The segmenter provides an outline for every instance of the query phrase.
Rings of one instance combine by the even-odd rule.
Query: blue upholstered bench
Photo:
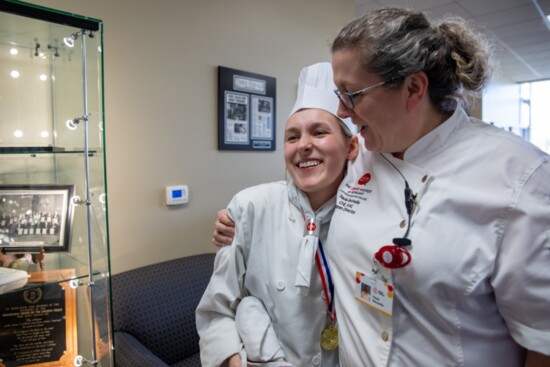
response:
[[[111,276],[112,291],[113,323],[116,367],[200,367],[198,336],[195,324],[195,310],[203,294],[212,273],[215,254],[211,253],[180,258],[127,271]]]

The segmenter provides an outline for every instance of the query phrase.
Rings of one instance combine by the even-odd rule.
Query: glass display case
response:
[[[113,366],[109,275],[110,271],[104,137],[102,27],[100,20],[50,9],[15,0],[0,0],[0,262],[2,269],[23,271],[25,276],[15,281],[7,281],[0,271],[0,366]]]

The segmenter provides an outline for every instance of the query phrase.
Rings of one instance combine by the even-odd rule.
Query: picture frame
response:
[[[45,184],[37,185],[0,185],[0,247],[5,252],[17,252],[21,253],[38,252],[42,249],[46,252],[68,252],[70,248],[70,236],[73,217],[73,205],[72,200],[75,190],[75,185]]]
[[[276,79],[273,77],[225,67],[218,65],[218,150],[261,151],[274,151],[276,147]]]

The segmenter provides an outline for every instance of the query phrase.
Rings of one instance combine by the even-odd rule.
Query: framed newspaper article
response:
[[[276,92],[276,78],[244,71],[218,66],[218,150],[225,150],[274,151],[276,144],[276,102],[275,98]]]

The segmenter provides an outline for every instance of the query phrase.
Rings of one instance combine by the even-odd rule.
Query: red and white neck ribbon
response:
[[[327,306],[327,313],[331,321],[334,322],[336,317],[336,313],[334,307],[334,286],[331,275],[327,259],[320,239],[318,243],[318,248],[315,259],[319,272],[321,280]]]
[[[308,295],[312,271],[315,265],[315,258],[317,251],[319,240],[319,236],[322,224],[328,222],[335,206],[335,200],[330,200],[315,212],[311,208],[308,200],[305,194],[300,190],[296,190],[300,207],[301,207],[305,223],[304,234],[300,245],[295,282],[296,292],[301,295]]]

